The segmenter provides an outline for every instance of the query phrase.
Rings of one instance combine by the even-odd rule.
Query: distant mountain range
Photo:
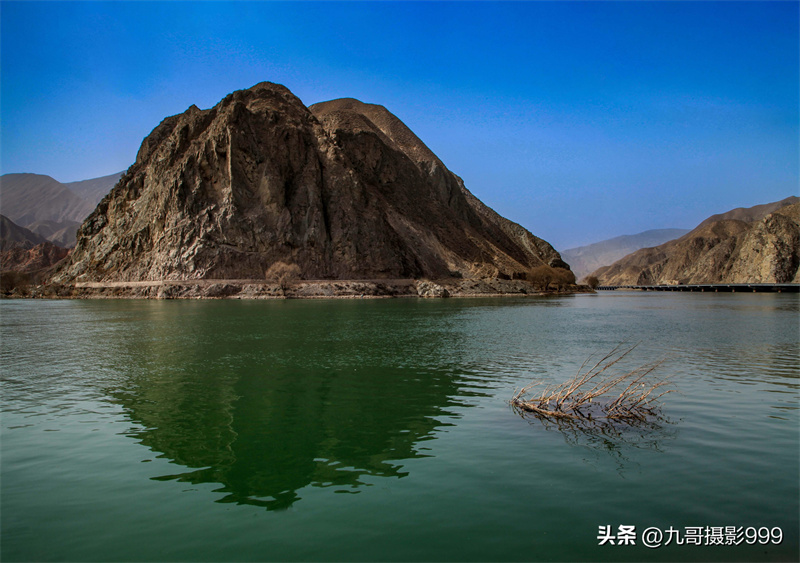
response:
[[[4,215],[0,215],[0,250],[5,251],[13,248],[28,249],[47,241],[47,239],[35,233],[28,229],[19,226]]]
[[[0,212],[6,218],[3,222],[4,229],[11,229],[9,222],[25,229],[59,246],[70,247],[75,245],[77,228],[122,176],[122,172],[106,176],[78,182],[62,183],[49,176],[29,173],[7,174],[0,176]],[[3,237],[3,248],[15,245],[12,241]]]
[[[689,232],[689,229],[657,229],[631,235],[624,235],[583,246],[561,251],[562,258],[569,264],[577,279],[580,280],[595,270],[603,266],[609,265],[629,254],[642,248],[655,246],[679,237]]]
[[[280,260],[298,264],[306,277],[330,279],[452,277],[515,279],[539,264],[564,269],[568,263],[579,280],[591,274],[604,285],[733,282],[798,282],[800,259],[800,198],[793,196],[777,202],[737,209],[709,217],[694,229],[660,229],[625,235],[557,253],[549,244],[485,207],[401,121],[383,107],[345,98],[305,108],[287,89],[267,82],[230,95],[211,110],[202,111],[193,106],[182,115],[166,118],[143,142],[135,164],[126,172],[68,184],[40,174],[7,174],[0,177],[0,242],[4,270],[16,263],[36,268],[63,255],[41,245],[75,246],[78,228],[81,243],[58,274],[60,281],[77,279],[260,278],[268,265]],[[193,152],[177,151],[192,139]],[[97,205],[119,183],[113,197]],[[246,137],[231,139],[233,129]],[[137,201],[135,215],[128,210]]]
[[[719,283],[800,283],[800,198],[792,196],[781,201],[747,208],[739,208],[707,218],[693,230],[679,238],[651,248],[642,248],[609,265],[596,270],[591,274],[597,277],[601,285],[633,285]]]

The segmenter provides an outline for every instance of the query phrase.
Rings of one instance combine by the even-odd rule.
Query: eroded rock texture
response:
[[[68,249],[56,246],[48,241],[46,241],[31,248],[25,248],[19,247],[6,250],[0,251],[0,271],[11,271],[31,273],[40,271],[50,267],[66,257],[69,253]]]
[[[299,265],[304,279],[364,279],[464,277],[512,277],[542,263],[566,267],[551,245],[485,207],[399,119],[382,107],[344,98],[307,107],[282,85],[264,83],[230,94],[210,110],[191,107],[182,114],[164,119],[143,142],[135,162],[79,229],[76,247],[54,278],[55,282],[205,279],[259,279],[276,260]]]
[[[723,219],[710,222],[705,221],[685,236],[656,247],[641,249],[612,264],[593,273],[599,280],[601,285],[630,285],[724,283],[800,283],[800,203],[793,203],[782,207],[760,219],[749,221],[734,219]]]

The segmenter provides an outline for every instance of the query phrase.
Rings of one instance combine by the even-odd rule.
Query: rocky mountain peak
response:
[[[352,134],[366,129],[383,135],[384,140],[394,148],[407,156],[418,165],[430,170],[434,165],[443,166],[439,159],[404,123],[382,105],[374,104],[368,104],[352,98],[342,98],[312,105],[309,109],[322,123],[328,133],[334,135],[339,131],[344,131]]]
[[[192,106],[183,113],[163,120],[142,143],[136,161],[80,228],[76,248],[55,277],[58,282],[260,278],[275,261],[297,264],[306,279],[362,279],[493,276],[512,277],[543,263],[564,267],[557,252],[547,243],[486,208],[400,120],[383,107],[347,98],[306,107],[284,86],[265,82],[229,95],[207,111]]]

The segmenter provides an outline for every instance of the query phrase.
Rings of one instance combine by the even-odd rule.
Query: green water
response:
[[[798,560],[800,479],[800,358],[797,296],[782,294],[671,294],[609,293],[557,298],[416,300],[242,301],[0,301],[2,375],[0,553],[2,561],[229,560],[536,560],[545,561],[684,560],[723,561]],[[664,397],[663,422],[599,434],[518,417],[507,404],[515,388],[535,379],[557,382],[572,376],[591,353],[606,352],[622,341],[639,342],[632,363],[666,359],[659,373],[672,379],[681,392]],[[646,548],[637,534],[636,545],[597,545],[600,525],[635,525],[635,529],[742,526],[781,528],[782,543]]]

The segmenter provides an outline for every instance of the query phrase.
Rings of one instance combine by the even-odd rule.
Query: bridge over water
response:
[[[783,293],[787,292],[796,293],[800,292],[800,284],[792,283],[780,284],[758,283],[740,283],[736,284],[698,284],[676,285],[634,285],[612,286],[599,286],[597,290],[609,291],[616,290],[669,291],[714,292],[772,292]]]

